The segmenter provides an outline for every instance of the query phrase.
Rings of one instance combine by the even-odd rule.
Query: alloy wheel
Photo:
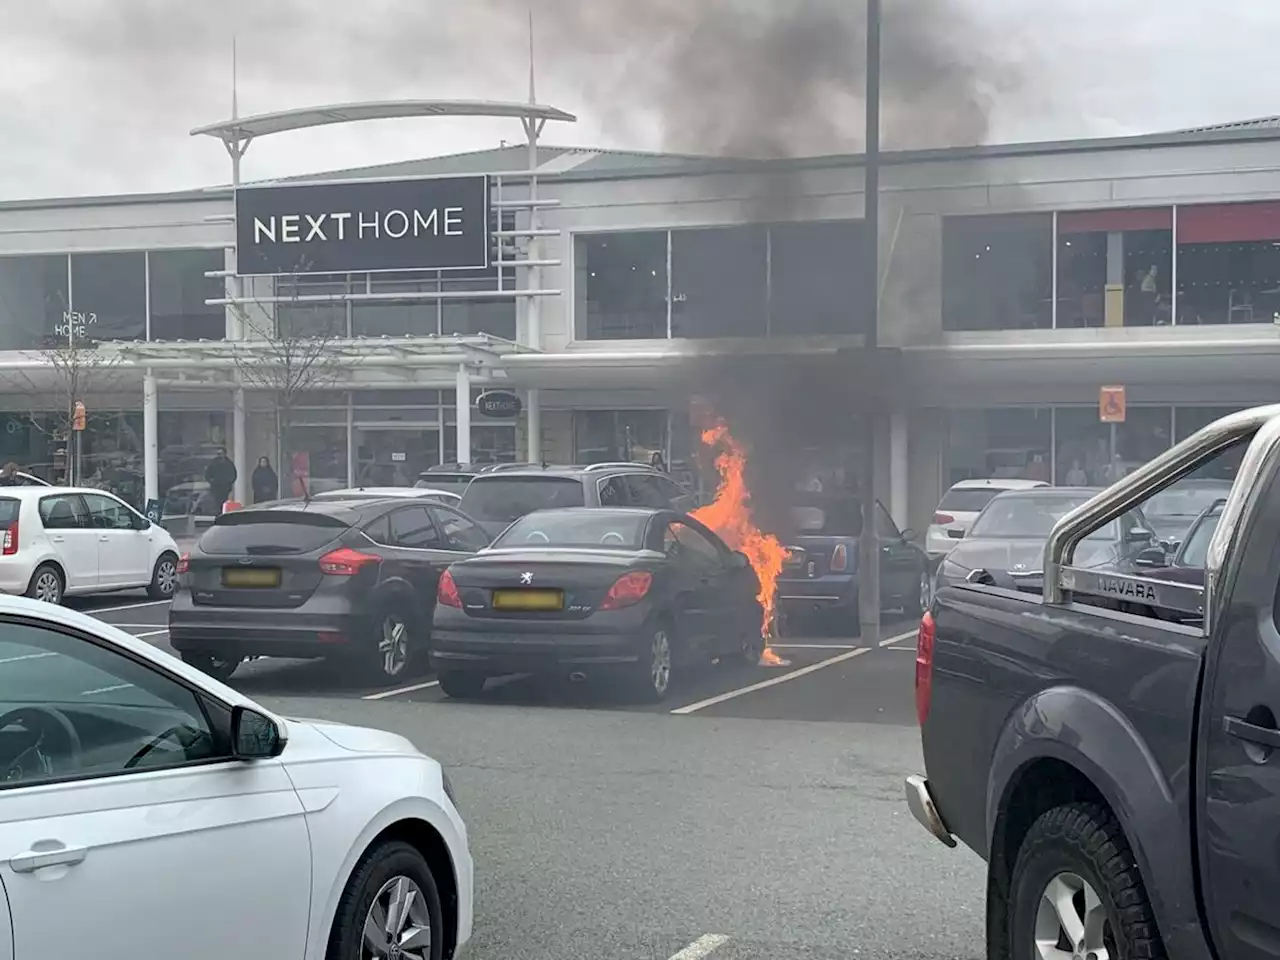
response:
[[[654,632],[651,649],[650,676],[653,692],[660,696],[665,694],[670,683],[671,669],[671,649],[667,631],[660,629]]]
[[[928,570],[926,569],[920,573],[919,590],[919,604],[922,611],[929,609],[932,597],[932,585]]]
[[[429,960],[432,942],[430,916],[427,901],[418,885],[409,877],[397,876],[387,881],[374,897],[364,922],[361,960]]]
[[[388,677],[395,677],[401,674],[404,670],[409,658],[409,641],[407,625],[397,614],[388,614],[383,618],[379,638],[379,650],[382,660],[382,671]]]
[[[161,594],[166,597],[172,596],[176,590],[178,576],[175,562],[164,558],[158,565],[156,571],[156,584]]]
[[[1111,960],[1116,956],[1115,941],[1103,904],[1094,888],[1077,873],[1063,872],[1053,877],[1042,892],[1038,905],[1035,921],[1035,960]]]
[[[54,604],[60,603],[61,595],[61,582],[56,572],[50,569],[44,569],[38,575],[35,582],[33,593],[35,599]]]

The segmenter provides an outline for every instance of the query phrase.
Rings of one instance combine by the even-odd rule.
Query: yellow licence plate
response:
[[[233,568],[224,568],[223,573],[223,585],[232,588],[268,588],[279,587],[281,580],[280,569],[260,568],[241,569]]]
[[[563,591],[553,590],[495,590],[493,594],[492,605],[495,610],[544,611],[563,609]]]

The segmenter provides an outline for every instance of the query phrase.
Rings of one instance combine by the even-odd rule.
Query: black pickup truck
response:
[[[1058,521],[1046,545],[1042,576],[1033,588],[973,572],[968,581],[940,590],[919,629],[915,684],[927,776],[907,778],[907,801],[918,822],[949,847],[962,842],[987,861],[987,956],[1001,960],[1153,958],[1243,960],[1280,957],[1280,531],[1280,408],[1279,404],[1233,414],[1203,429]],[[1240,457],[1236,475],[1208,544],[1203,578],[1160,579],[1152,572],[1123,573],[1073,566],[1075,548],[1090,532],[1140,507],[1148,498],[1214,464],[1218,457]]]

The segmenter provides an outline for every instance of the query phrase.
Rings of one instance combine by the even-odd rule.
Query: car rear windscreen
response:
[[[338,538],[349,528],[349,524],[335,517],[324,514],[287,511],[249,511],[223,515],[202,535],[198,543],[199,549],[208,554],[246,556],[304,554],[318,549]]]
[[[854,537],[860,534],[862,527],[861,504],[857,499],[816,499],[793,505],[790,509],[790,517],[797,535]]]
[[[551,512],[531,513],[513,523],[493,544],[494,548],[534,547],[632,550],[641,550],[649,516],[645,514],[623,514],[605,510],[585,510],[580,512],[564,513]]]
[[[425,473],[421,475],[414,486],[419,489],[430,489],[453,493],[461,496],[467,488],[473,478],[469,475],[457,475]]]
[[[939,505],[938,510],[942,512],[950,511],[979,513],[997,494],[1005,491],[997,487],[984,487],[982,488],[962,488],[949,490],[944,496]]]
[[[468,486],[458,507],[462,512],[479,521],[508,523],[537,510],[585,506],[582,483],[574,478],[541,476],[490,476],[476,478]]]

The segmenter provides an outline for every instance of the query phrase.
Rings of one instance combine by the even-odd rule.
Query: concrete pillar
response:
[[[526,413],[527,435],[527,460],[531,463],[541,463],[543,459],[540,396],[540,391],[536,388],[529,388],[527,392]]]
[[[1104,322],[1107,327],[1124,326],[1124,287],[1125,283],[1124,268],[1124,234],[1120,232],[1109,232],[1106,241],[1106,282],[1104,296]]]
[[[143,378],[143,417],[144,471],[144,502],[159,498],[158,481],[158,394],[156,379],[149,371]]]
[[[249,476],[247,448],[248,444],[246,421],[245,393],[242,386],[234,390],[233,399],[232,459],[236,470],[237,478],[234,486],[233,499],[243,504],[248,503],[249,499],[247,495]],[[278,464],[277,471],[282,468]]]
[[[457,461],[462,464],[471,463],[471,411],[470,400],[471,386],[470,375],[465,365],[459,365],[456,377],[456,439]]]
[[[354,406],[353,395],[348,391],[347,396],[346,419],[347,485],[350,489],[355,487],[357,470],[357,450],[354,420]]]
[[[904,410],[891,414],[889,422],[889,501],[887,505],[892,518],[899,529],[906,529],[909,525],[909,494],[908,471],[909,456],[908,437],[908,416]]]

